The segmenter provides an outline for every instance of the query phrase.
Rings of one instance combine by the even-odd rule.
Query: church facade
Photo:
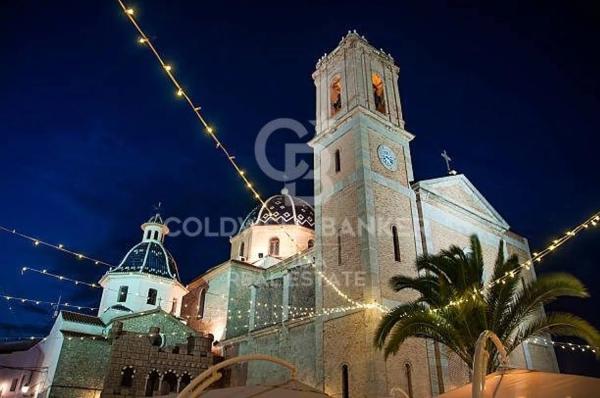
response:
[[[284,191],[272,197],[250,213],[237,235],[231,238],[231,259],[212,268],[189,284],[182,314],[192,328],[214,335],[224,357],[262,352],[285,359],[298,366],[301,381],[319,388],[333,397],[431,397],[465,384],[469,379],[468,369],[444,347],[422,339],[409,339],[396,355],[386,360],[373,346],[374,331],[381,314],[375,306],[391,307],[414,298],[410,293],[397,294],[388,286],[388,279],[397,274],[416,275],[415,258],[424,252],[433,254],[454,244],[467,248],[470,235],[477,234],[480,238],[486,263],[492,266],[500,241],[504,241],[506,254],[516,254],[523,262],[531,257],[527,240],[511,231],[509,225],[464,175],[453,173],[437,179],[414,181],[409,142],[415,137],[405,129],[398,85],[399,69],[390,55],[375,48],[355,32],[349,32],[334,50],[318,61],[313,77],[316,89],[316,133],[311,142],[314,152],[314,208]],[[512,365],[558,372],[553,348],[528,343],[514,352],[511,359]],[[286,373],[265,363],[251,363],[233,369],[231,384],[278,382],[286,377]],[[370,303],[370,307],[362,308],[355,303]],[[536,278],[532,270],[525,278]]]

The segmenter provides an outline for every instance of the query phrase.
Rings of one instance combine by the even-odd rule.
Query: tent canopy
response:
[[[201,398],[244,398],[249,397],[272,398],[327,398],[329,396],[313,388],[295,380],[291,380],[281,384],[269,386],[262,385],[238,387],[208,390],[200,395]]]
[[[522,369],[514,369],[495,372],[485,377],[485,383],[484,398],[588,398],[600,395],[600,379],[581,376],[544,372]],[[471,398],[472,383],[443,394],[438,398]]]

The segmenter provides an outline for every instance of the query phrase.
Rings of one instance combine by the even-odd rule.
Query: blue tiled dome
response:
[[[125,256],[119,265],[109,273],[144,273],[177,280],[180,282],[177,266],[173,257],[163,244],[163,236],[168,233],[168,229],[163,223],[158,214],[141,226],[144,231],[143,240],[132,248]]]
[[[172,256],[164,247],[160,242],[142,242],[134,246],[124,258],[121,262],[118,267],[110,272],[140,272],[180,280],[176,263]]]
[[[245,219],[240,228],[240,232],[253,225],[297,225],[312,229],[314,229],[315,221],[314,211],[311,205],[305,201],[296,197],[291,196],[284,191],[283,194],[275,195],[266,200],[264,205],[259,206],[253,209]]]

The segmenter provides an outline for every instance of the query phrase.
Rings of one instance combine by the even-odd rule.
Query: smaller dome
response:
[[[265,201],[264,205],[256,206],[248,215],[243,222],[240,228],[240,232],[253,225],[296,225],[311,229],[314,229],[315,223],[314,211],[311,205],[299,198],[289,195],[285,189],[281,194],[272,196]]]
[[[169,231],[158,213],[147,222],[142,225],[143,235],[142,241],[133,247],[125,256],[119,265],[108,273],[128,273],[135,272],[155,275],[176,280],[180,282],[177,266],[173,257],[170,253],[164,246],[163,241],[164,237]]]

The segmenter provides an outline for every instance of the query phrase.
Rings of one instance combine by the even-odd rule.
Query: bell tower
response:
[[[338,121],[357,107],[361,107],[378,116],[392,125],[402,129],[404,125],[398,87],[398,80],[399,68],[395,65],[392,56],[371,46],[365,38],[353,31],[348,33],[332,53],[323,55],[318,62],[313,77],[316,86],[317,108],[316,117],[317,123],[316,130],[318,134],[335,127]]]
[[[409,142],[415,137],[405,130],[398,86],[399,69],[390,55],[370,45],[366,39],[354,31],[348,33],[333,51],[319,59],[313,77],[316,88],[316,134],[311,143],[314,149],[315,179],[315,203],[317,267],[349,297],[357,302],[376,303],[390,308],[412,297],[407,293],[398,294],[389,287],[388,280],[396,274],[416,276],[415,259],[422,251],[416,197],[410,186],[413,176]],[[357,309],[333,315],[322,321],[321,361],[324,369],[322,377],[325,392],[334,396],[344,396],[347,389],[353,397],[396,397],[400,389],[413,398],[431,396],[426,343],[418,338],[405,342],[397,354],[385,361],[382,353],[375,349],[373,343],[374,332],[381,316],[377,309]],[[322,286],[317,286],[317,307],[328,308],[350,305],[342,296],[322,282]]]

